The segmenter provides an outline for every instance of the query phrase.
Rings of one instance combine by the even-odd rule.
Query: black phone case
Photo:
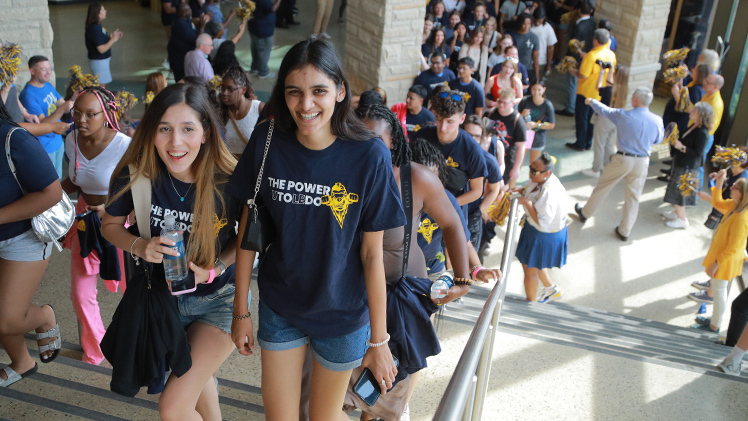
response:
[[[379,384],[376,379],[375,380],[372,373],[369,368],[365,368],[360,376],[355,383],[353,389],[354,393],[358,396],[369,406],[373,406],[381,395]],[[396,367],[399,367],[399,362],[397,358],[393,357]],[[362,395],[363,391],[374,389],[369,393]]]

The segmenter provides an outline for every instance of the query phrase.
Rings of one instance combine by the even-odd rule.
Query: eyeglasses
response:
[[[477,140],[480,140],[482,137],[482,133],[469,133],[468,131],[468,134],[472,137]]]
[[[509,101],[499,101],[499,104],[504,105],[512,105],[515,103],[511,100],[507,100]]]
[[[221,90],[224,91],[228,91],[226,92],[232,93],[236,91],[242,87],[236,87],[230,88],[232,87],[227,87],[221,86]]]
[[[463,96],[459,94],[449,92],[445,91],[446,92],[441,92],[439,95],[440,98],[450,98],[454,101],[458,102],[462,100],[463,100]]]
[[[87,120],[93,119],[94,118],[98,115],[104,112],[103,110],[99,112],[93,113],[92,112],[86,113],[82,113],[81,111],[74,109],[72,112],[72,116],[76,119],[82,119],[83,116],[85,116]]]
[[[50,67],[46,68],[41,68],[37,69],[38,71],[45,72],[51,72],[55,69],[53,67]]]
[[[531,176],[537,175],[542,173],[546,171],[547,170],[535,170],[535,169],[531,167],[529,168]]]

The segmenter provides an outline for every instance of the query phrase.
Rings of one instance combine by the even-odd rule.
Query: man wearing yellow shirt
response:
[[[605,72],[603,84],[607,78],[607,72],[616,65],[616,56],[608,47],[610,40],[610,32],[605,29],[596,29],[592,40],[593,48],[584,55],[578,71],[572,71],[572,74],[576,75],[578,79],[575,110],[576,136],[577,141],[572,143],[566,143],[567,147],[579,151],[590,149],[592,145],[593,129],[591,122],[593,111],[591,107],[584,102],[588,98],[600,100],[597,84],[600,73]]]
[[[710,104],[714,111],[715,122],[713,128],[709,131],[709,135],[706,147],[703,154],[703,161],[705,162],[707,154],[709,153],[714,141],[714,134],[719,126],[724,110],[724,104],[720,94],[720,90],[724,84],[724,77],[718,74],[710,74],[702,83],[702,87],[704,91],[704,94],[700,102],[704,102]],[[699,169],[702,186],[704,181],[703,172],[703,165]],[[691,125],[691,121],[688,122],[689,126]]]

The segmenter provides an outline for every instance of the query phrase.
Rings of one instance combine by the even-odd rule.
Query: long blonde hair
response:
[[[614,76],[614,82],[612,90],[612,108],[624,108],[628,98],[628,92],[629,68],[624,65],[619,65],[615,71]]]
[[[737,213],[745,211],[748,207],[748,179],[741,178],[736,181],[734,185],[740,190],[741,194],[741,198],[736,204],[734,211]]]
[[[209,267],[214,263],[218,250],[213,223],[213,219],[216,214],[216,198],[220,203],[221,211],[225,216],[225,202],[217,186],[227,182],[236,165],[236,161],[225,145],[221,137],[218,123],[219,119],[204,88],[185,84],[176,84],[166,88],[157,95],[146,111],[138,127],[126,152],[114,171],[110,186],[110,195],[107,205],[111,204],[132,188],[134,180],[140,177],[145,177],[153,183],[162,177],[166,177],[167,170],[155,147],[155,140],[161,119],[170,107],[180,104],[187,104],[199,115],[205,134],[205,141],[191,166],[191,170],[195,179],[195,190],[193,208],[194,217],[193,228],[187,244],[187,253],[188,259],[201,267]],[[113,186],[117,176],[131,164],[136,168],[131,180],[119,191],[113,193]]]

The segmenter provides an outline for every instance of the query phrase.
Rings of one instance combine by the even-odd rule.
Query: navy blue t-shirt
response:
[[[469,179],[474,179],[486,176],[486,166],[482,150],[476,141],[462,129],[460,129],[457,138],[453,141],[447,144],[442,144],[438,139],[436,127],[428,127],[419,131],[418,135],[425,139],[439,150],[445,158],[447,166],[458,169],[467,173]]]
[[[435,118],[432,112],[424,107],[422,107],[421,111],[417,114],[406,113],[406,123],[407,133],[410,141],[414,141],[417,137],[417,132],[424,127],[435,125]]]
[[[449,82],[450,89],[458,90],[469,95],[466,103],[465,114],[467,115],[471,115],[475,114],[475,109],[485,107],[485,96],[484,89],[475,79],[471,79],[471,81],[464,85],[459,78]]]
[[[431,69],[429,69],[423,72],[415,78],[414,85],[421,85],[426,87],[428,93],[427,98],[430,97],[434,89],[440,84],[448,83],[456,78],[455,74],[449,69],[445,67],[441,75],[435,75]]]
[[[436,222],[423,211],[418,231],[417,240],[418,244],[424,255],[428,272],[430,274],[443,272],[445,269],[445,256],[442,244],[443,232]],[[470,239],[470,233],[467,220],[461,209],[459,204],[453,194],[445,190],[446,193],[455,210],[460,218],[466,238]]]
[[[58,179],[57,173],[47,153],[36,138],[24,129],[18,129],[13,133],[10,145],[10,155],[17,172],[18,182],[14,178],[5,155],[0,160],[0,208],[10,204],[21,198],[23,194],[18,184],[19,181],[27,193],[39,192]],[[17,236],[31,229],[31,220],[27,219],[10,223],[0,224],[0,242]],[[14,127],[4,121],[0,120],[0,136],[3,142],[3,151],[5,148],[5,141],[7,133]]]
[[[442,52],[442,58],[446,61],[450,57],[451,53],[449,45],[444,42],[442,47],[438,48],[434,48],[433,44],[429,44],[425,43],[421,45],[421,53],[430,63],[430,59],[435,50]]]
[[[185,247],[189,248],[189,239],[193,226],[193,206],[195,195],[195,185],[183,182],[173,177],[169,178],[167,174],[162,171],[157,179],[152,182],[150,214],[150,232],[152,238],[161,235],[165,216],[169,214],[175,214],[177,223],[183,231]],[[225,205],[225,209],[221,209],[220,200],[216,200],[216,212],[211,220],[219,243],[218,254],[236,241],[236,234],[237,222],[242,210],[241,204],[225,192],[227,184],[225,180],[217,186],[222,195]],[[218,277],[210,284],[198,284],[197,290],[185,295],[205,296],[213,293],[229,282],[234,282],[233,263],[222,276]],[[129,190],[105,209],[108,214],[114,216],[128,216],[134,209],[132,192]],[[129,169],[125,168],[113,182],[110,193],[112,196],[123,188],[130,182]],[[163,280],[163,264],[153,265],[158,268],[153,274]],[[137,236],[137,228],[133,226],[129,229]],[[177,192],[185,198],[183,202]]]
[[[109,36],[101,24],[90,24],[85,31],[85,43],[88,54],[88,59],[93,60],[102,60],[111,57],[111,48],[102,54],[97,50],[97,46],[101,46],[109,42]]]
[[[486,165],[486,181],[490,184],[495,184],[502,180],[502,175],[499,164],[495,156],[486,151],[482,151]],[[468,206],[468,215],[478,210],[485,194],[485,189],[480,199],[470,203]]]
[[[303,146],[293,134],[286,133],[275,127],[266,160],[258,200],[266,205],[273,220],[276,234],[260,264],[258,276],[259,295],[262,302],[310,337],[317,338],[341,336],[361,328],[369,322],[369,317],[361,252],[363,232],[376,232],[403,226],[406,222],[392,168],[391,153],[379,138],[363,141],[338,140],[324,150],[311,150]],[[244,203],[253,196],[256,177],[261,164],[269,126],[267,122],[256,127],[229,183],[228,192]]]

